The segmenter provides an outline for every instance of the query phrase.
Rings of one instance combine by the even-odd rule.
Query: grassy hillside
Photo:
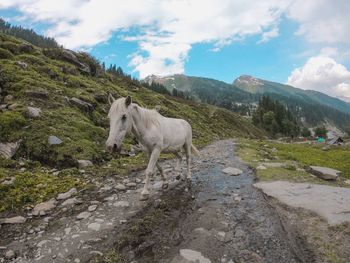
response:
[[[11,161],[0,158],[0,211],[33,204],[49,198],[74,186],[81,188],[87,187],[94,177],[125,173],[132,169],[145,165],[145,157],[140,153],[133,157],[125,156],[114,158],[105,149],[105,142],[108,135],[109,124],[107,118],[109,107],[107,100],[108,93],[112,93],[115,97],[130,95],[136,103],[149,108],[160,106],[160,112],[166,116],[186,119],[192,124],[195,145],[203,145],[215,139],[235,136],[258,137],[262,135],[261,131],[241,117],[226,110],[162,95],[146,89],[136,82],[122,76],[118,77],[106,73],[96,61],[86,53],[76,53],[61,49],[42,49],[29,44],[22,40],[0,33],[0,143],[20,142],[20,146]],[[77,168],[79,159],[90,160],[95,165],[82,171]],[[28,107],[40,108],[41,112],[40,117],[33,117],[28,111]],[[51,145],[48,141],[49,136],[57,136],[63,142],[57,145]],[[128,138],[124,145],[128,151],[133,142],[133,138]]]

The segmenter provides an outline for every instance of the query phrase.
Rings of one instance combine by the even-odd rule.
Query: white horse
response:
[[[144,200],[148,198],[149,192],[150,177],[153,173],[156,166],[161,174],[164,189],[169,185],[161,167],[157,162],[161,152],[174,153],[178,159],[176,169],[176,179],[180,179],[180,166],[182,157],[180,154],[183,148],[185,150],[187,165],[187,179],[191,179],[191,172],[190,168],[191,156],[191,150],[194,154],[198,154],[198,150],[192,145],[192,129],[189,123],[182,119],[168,118],[163,116],[156,111],[143,108],[136,104],[132,103],[131,97],[121,98],[115,100],[110,94],[108,100],[111,105],[108,116],[110,120],[110,127],[109,136],[106,142],[107,150],[119,152],[125,135],[131,132],[141,144],[146,152],[150,157],[146,172],[146,178],[144,187],[141,193],[141,199]]]

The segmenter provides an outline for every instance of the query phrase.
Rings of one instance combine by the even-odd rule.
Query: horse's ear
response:
[[[108,101],[111,106],[115,100],[115,99],[110,92],[108,96]]]
[[[131,103],[132,101],[130,96],[127,96],[125,100],[125,104],[127,108]]]

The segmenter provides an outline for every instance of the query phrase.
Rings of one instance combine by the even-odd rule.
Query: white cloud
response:
[[[294,69],[290,76],[288,78],[288,84],[300,88],[305,89],[309,89],[319,91],[332,96],[340,98],[344,100],[350,101],[350,71],[343,65],[338,63],[332,58],[323,54],[309,58],[308,60],[302,67]],[[330,51],[328,49],[328,54]],[[334,50],[332,52],[334,55]]]
[[[311,42],[332,44],[337,43],[350,43],[350,21],[349,17],[350,11],[350,5],[348,0],[304,0],[295,0],[288,9],[288,17],[299,23],[299,28],[296,34],[305,36],[307,40]]]
[[[142,78],[151,73],[163,75],[183,72],[185,63],[188,58],[188,52],[195,43],[212,43],[214,52],[225,46],[251,35],[262,35],[262,43],[278,35],[277,25],[281,16],[287,7],[290,0],[268,0],[264,1],[244,0],[191,0],[130,0],[126,1],[116,0],[63,0],[59,1],[33,0],[1,0],[0,8],[16,7],[27,19],[46,22],[51,25],[46,34],[56,38],[58,42],[69,48],[77,49],[90,47],[110,39],[114,31],[119,31],[126,35],[123,40],[138,41],[139,51],[132,55],[130,63]]]

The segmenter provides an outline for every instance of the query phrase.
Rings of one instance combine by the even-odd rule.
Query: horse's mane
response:
[[[133,104],[136,108],[141,120],[144,124],[146,128],[148,128],[152,125],[158,126],[158,128],[160,124],[159,122],[161,116],[163,116],[156,111],[157,110],[151,109],[147,109],[140,106],[136,104]]]

